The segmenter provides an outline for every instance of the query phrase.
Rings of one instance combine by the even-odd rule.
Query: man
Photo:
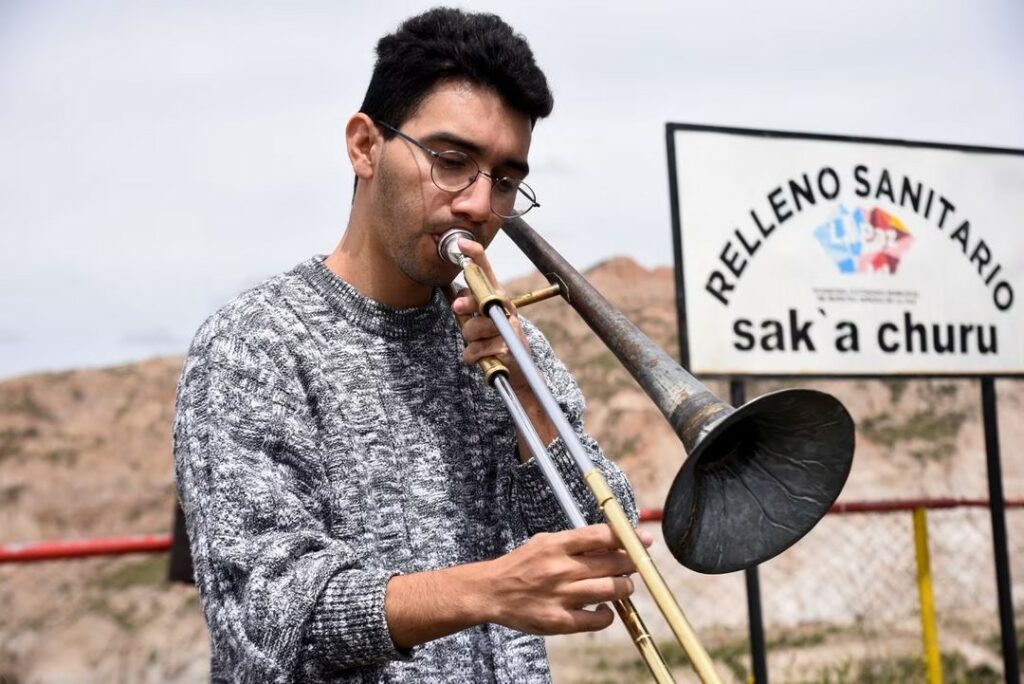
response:
[[[568,524],[501,403],[472,363],[495,355],[512,368],[511,383],[591,522],[599,520],[592,500],[489,319],[473,318],[461,334],[451,312],[472,313],[476,302],[465,292],[449,306],[441,291],[458,273],[435,254],[438,235],[452,227],[465,228],[477,238],[459,245],[493,277],[484,252],[503,219],[536,205],[525,178],[533,124],[551,111],[552,97],[526,43],[497,17],[437,8],[408,21],[378,43],[378,58],[364,104],[346,125],[348,151],[357,181],[349,223],[337,248],[239,296],[204,323],[193,342],[179,385],[175,438],[176,474],[211,642],[214,681],[352,682],[536,682],[550,679],[541,635],[603,629],[613,620],[609,607],[585,608],[630,595],[632,566],[605,525],[547,534]],[[579,432],[584,404],[580,392],[539,331],[513,314],[511,320]],[[582,431],[582,439],[628,509],[636,511],[627,481]]]

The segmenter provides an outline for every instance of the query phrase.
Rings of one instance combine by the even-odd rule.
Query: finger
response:
[[[511,326],[517,335],[528,348],[529,346],[529,342],[523,329],[515,307],[511,305],[511,301],[509,300],[510,315],[507,318]]]
[[[452,303],[453,311],[458,314],[465,315],[471,315],[477,313],[479,309],[477,301],[468,288],[461,288]]]
[[[566,598],[574,605],[578,606],[626,599],[634,592],[634,585],[630,577],[620,576],[611,576],[581,580],[573,583],[566,588]]]
[[[642,528],[637,528],[637,534],[644,546],[647,547],[651,547],[654,541],[654,537],[648,532]]]
[[[457,243],[460,251],[465,255],[475,260],[481,257],[484,252],[484,248],[482,244],[474,239],[459,237]]]
[[[596,578],[631,574],[637,571],[634,561],[623,551],[615,550],[601,554],[591,554],[574,556],[577,560],[577,564],[574,569],[575,576],[581,578]]]
[[[494,275],[482,244],[473,240],[462,238],[458,239],[458,245],[461,252],[472,260],[483,269],[486,276],[491,279]],[[491,284],[497,288],[497,283],[492,280]]]
[[[480,339],[503,337],[490,316],[478,316],[466,322],[463,328],[463,336],[467,343]],[[530,344],[517,316],[512,316],[507,318],[520,344],[528,350],[530,349]],[[455,313],[460,313],[457,309]],[[475,306],[475,298],[473,301]]]
[[[458,245],[463,254],[471,258],[476,264],[480,266],[491,285],[500,296],[506,300],[508,299],[504,290],[501,286],[492,268],[483,246],[477,242],[463,238],[459,238]]]
[[[571,554],[580,554],[600,549],[612,549],[621,548],[621,545],[608,525],[602,523],[557,533],[564,549]]]
[[[603,549],[598,551],[581,554],[573,554],[565,557],[565,564],[561,570],[561,576],[570,581],[576,581],[585,579],[633,574],[637,570],[633,561],[622,549]]]
[[[501,334],[491,318],[480,316],[467,320],[462,329],[462,334],[467,345],[480,340],[501,339],[507,347],[508,342]],[[517,335],[517,339],[527,349],[531,348],[520,325],[517,317],[514,316],[508,319]],[[507,354],[507,348],[500,353]]]
[[[468,321],[463,328],[463,336],[467,343],[495,338],[501,339],[500,334],[494,322],[488,317],[477,317]]]
[[[600,605],[592,610],[580,609],[570,610],[568,618],[560,633],[566,634],[589,631],[599,631],[609,626],[614,621],[614,614],[608,606]]]
[[[466,345],[463,351],[463,359],[467,364],[471,364],[475,363],[482,358],[489,357],[498,359],[507,366],[513,363],[512,357],[510,356],[508,347],[500,337],[474,341]]]

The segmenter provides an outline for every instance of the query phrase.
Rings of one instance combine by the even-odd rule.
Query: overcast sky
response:
[[[239,291],[335,245],[346,223],[353,179],[343,147],[343,124],[360,103],[371,70],[376,39],[433,2],[58,2],[0,1],[0,257],[0,378],[41,370],[107,364],[184,351],[201,320]],[[1024,10],[1019,2],[818,2],[516,2],[462,4],[497,12],[528,38],[555,92],[555,112],[535,130],[530,181],[543,205],[530,221],[580,269],[623,253],[648,266],[672,264],[664,125],[670,121],[1024,148]],[[499,273],[511,279],[531,267],[501,238],[491,249]]]

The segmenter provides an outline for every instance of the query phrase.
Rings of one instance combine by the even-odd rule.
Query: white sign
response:
[[[898,374],[954,375],[1018,375],[1024,368],[1024,151],[957,147],[668,124],[668,138],[678,283],[683,291],[684,359],[694,373],[732,375],[875,375]]]

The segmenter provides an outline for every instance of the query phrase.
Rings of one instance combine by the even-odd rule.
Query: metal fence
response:
[[[934,664],[941,668],[942,679],[929,678],[922,599],[919,574],[923,560],[916,552],[913,511],[865,508],[853,514],[828,516],[793,550],[760,566],[760,582],[770,682],[1002,682],[1003,667],[990,512],[977,504],[926,509],[930,594],[934,601]],[[1024,509],[1014,507],[1007,510],[1010,564],[1017,569],[1013,590],[1014,613],[1019,624],[1024,613]]]

